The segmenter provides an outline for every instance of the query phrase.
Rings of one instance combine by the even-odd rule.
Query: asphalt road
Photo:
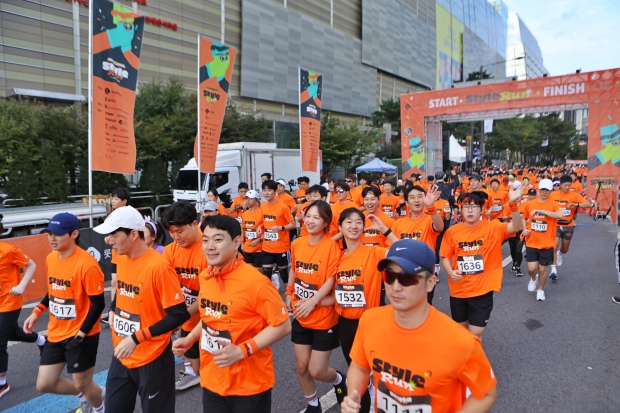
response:
[[[559,280],[546,286],[547,301],[537,302],[534,294],[527,291],[527,276],[518,279],[510,270],[510,265],[505,267],[502,292],[495,295],[495,305],[484,339],[484,347],[498,379],[498,400],[492,411],[501,413],[554,412],[576,412],[599,413],[620,411],[620,367],[616,353],[620,337],[617,321],[620,307],[611,301],[611,295],[620,294],[614,263],[613,247],[616,237],[615,227],[608,222],[592,221],[590,217],[580,216],[571,249],[559,270]],[[10,362],[8,379],[13,389],[0,399],[0,411],[11,413],[29,412],[66,413],[71,410],[67,406],[77,407],[76,398],[41,397],[34,387],[38,365],[38,351],[34,345],[18,344],[9,347]],[[305,409],[305,402],[296,379],[292,342],[287,338],[273,346],[277,379],[273,392],[272,412],[277,413],[297,413]],[[177,394],[177,412],[202,411],[200,388],[195,388]],[[109,328],[103,327],[96,373],[101,380],[109,364],[112,352]],[[447,283],[443,272],[435,296],[435,307],[449,314]],[[340,370],[347,371],[341,351],[337,348],[331,356],[331,365]],[[333,405],[334,397],[323,397],[326,412],[338,412],[339,408]],[[331,389],[330,385],[320,384],[318,393],[323,396]],[[47,318],[42,318],[37,325],[39,331],[46,329]],[[23,309],[21,321],[30,313],[30,309]],[[503,253],[505,259],[509,254],[506,244]],[[135,412],[142,412],[138,405]]]

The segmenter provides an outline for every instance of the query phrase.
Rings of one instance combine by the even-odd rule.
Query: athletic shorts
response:
[[[311,345],[313,350],[320,351],[330,351],[340,346],[339,340],[338,327],[337,323],[332,328],[325,330],[309,329],[302,326],[297,319],[293,319],[292,326],[291,340],[294,344],[307,345]]]
[[[574,232],[575,227],[573,226],[568,226],[564,227],[560,226],[557,226],[556,233],[556,238],[558,238],[566,240],[572,240]]]
[[[479,327],[486,327],[489,320],[491,312],[493,308],[493,290],[480,296],[465,298],[450,297],[450,303],[451,313],[453,320],[459,323],[467,322],[471,325]]]
[[[262,266],[271,266],[275,264],[278,268],[285,268],[290,266],[290,252],[278,253],[271,253],[262,251],[261,256]]]
[[[532,248],[526,246],[526,262],[537,262],[543,266],[548,266],[553,264],[553,260],[554,250],[553,248],[541,249]]]
[[[255,395],[245,396],[221,396],[207,389],[203,388],[203,412],[206,413],[271,413],[271,389]]]
[[[100,334],[98,333],[91,336],[86,336],[80,344],[74,337],[55,343],[46,340],[41,356],[40,365],[53,365],[66,363],[66,368],[68,373],[81,373],[95,366]]]
[[[262,252],[248,253],[244,252],[243,254],[246,263],[258,268],[262,267]]]
[[[199,349],[199,341],[201,340],[198,340],[185,352],[184,357],[190,359],[198,359],[200,358]],[[181,329],[180,332],[180,337],[182,338],[187,336],[191,333]]]

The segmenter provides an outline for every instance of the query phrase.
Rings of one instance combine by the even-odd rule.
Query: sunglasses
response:
[[[355,181],[349,180],[345,180],[346,183],[352,183]]]
[[[338,193],[343,193],[346,191],[342,189],[336,189],[335,192]]]
[[[383,281],[390,285],[392,285],[398,279],[399,284],[404,287],[418,285],[420,278],[426,278],[426,276],[422,276],[417,274],[411,274],[404,272],[397,272],[387,269],[382,271]]]

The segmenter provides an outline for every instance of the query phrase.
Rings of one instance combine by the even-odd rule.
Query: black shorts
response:
[[[567,227],[557,226],[556,233],[556,238],[559,238],[565,240],[572,240],[574,232],[575,227],[573,226]]]
[[[262,252],[248,253],[244,252],[243,254],[244,256],[245,262],[253,266],[258,268],[262,267]]]
[[[491,312],[493,308],[493,290],[480,296],[465,298],[458,298],[450,296],[450,307],[453,320],[459,323],[467,322],[471,325],[479,327],[486,327],[489,320]]]
[[[207,389],[203,388],[203,413],[245,413],[249,412],[256,413],[271,413],[271,389],[255,395],[243,396],[221,396]]]
[[[543,266],[548,266],[553,264],[554,252],[554,248],[540,249],[528,247],[526,245],[526,260],[529,264],[529,262],[537,262]]]
[[[117,413],[133,413],[136,403],[136,397],[139,393],[143,413],[175,413],[175,362],[170,343],[164,350],[157,358],[143,366],[132,368],[125,367],[117,358],[113,357],[109,369],[106,384],[105,406],[107,411]],[[140,351],[139,345],[135,351]]]
[[[261,256],[262,266],[271,266],[275,264],[278,268],[285,268],[290,266],[290,252],[278,253],[271,253],[262,251]]]
[[[340,346],[339,340],[338,327],[337,323],[332,328],[325,330],[309,329],[302,326],[297,319],[293,319],[292,324],[291,340],[294,344],[307,345],[311,345],[313,350],[320,351],[330,351]]]
[[[199,340],[198,340],[185,352],[184,357],[188,359],[198,359],[200,358],[199,347]],[[182,338],[187,336],[192,332],[188,332],[182,329],[180,331],[180,337]]]
[[[41,356],[40,365],[53,365],[66,363],[67,372],[71,374],[83,372],[95,366],[100,334],[98,333],[91,336],[86,336],[80,344],[73,337],[57,343],[46,341]]]

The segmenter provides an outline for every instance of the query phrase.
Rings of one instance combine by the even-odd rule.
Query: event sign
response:
[[[302,163],[302,171],[309,171],[316,172],[318,163],[320,142],[321,114],[322,74],[299,68],[299,91],[300,95],[299,106],[300,128],[300,143]]]

